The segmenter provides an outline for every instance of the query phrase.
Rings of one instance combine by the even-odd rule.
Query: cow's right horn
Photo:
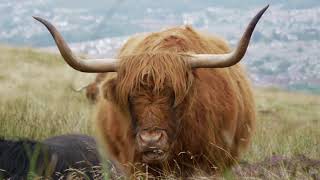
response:
[[[33,18],[45,25],[53,37],[60,52],[65,61],[73,68],[79,71],[86,72],[96,73],[101,72],[113,72],[117,71],[118,65],[118,60],[116,59],[81,59],[75,56],[65,41],[62,36],[54,26],[49,22],[39,17],[35,17]]]
[[[253,32],[256,25],[266,10],[268,9],[269,5],[268,5],[261,10],[260,10],[257,14],[251,21],[247,27],[242,37],[237,46],[232,52],[225,54],[194,54],[190,55],[188,62],[192,68],[220,68],[229,67],[236,64],[237,63],[242,59],[246,52]]]

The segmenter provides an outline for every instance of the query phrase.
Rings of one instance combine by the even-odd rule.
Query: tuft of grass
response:
[[[50,54],[26,48],[13,48],[4,46],[0,46],[0,137],[21,137],[39,140],[56,135],[71,133],[80,133],[92,135],[94,131],[91,118],[94,107],[88,103],[83,93],[74,92],[70,87],[76,82],[81,82],[83,85],[87,79],[70,68],[65,64],[59,55]],[[289,157],[298,154],[303,154],[308,157],[320,160],[320,96],[299,93],[287,92],[274,88],[265,89],[255,88],[255,96],[257,107],[257,119],[256,130],[252,144],[247,153],[244,154],[243,161],[254,162],[260,161],[275,154]],[[271,179],[279,179],[278,175],[271,172],[266,172],[270,174]],[[228,172],[224,175],[226,179],[232,179],[233,175]],[[291,179],[290,175],[286,175],[287,179]],[[284,169],[283,173],[287,173]]]

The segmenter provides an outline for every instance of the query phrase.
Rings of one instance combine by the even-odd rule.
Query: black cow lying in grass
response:
[[[85,179],[93,179],[97,176],[96,172],[100,172],[98,168],[100,167],[100,161],[95,141],[92,137],[84,135],[61,135],[63,136],[58,136],[47,139],[41,142],[28,140],[10,140],[0,139],[0,179],[4,178],[17,179],[33,179],[38,176],[55,179],[65,179],[71,176],[82,177]]]

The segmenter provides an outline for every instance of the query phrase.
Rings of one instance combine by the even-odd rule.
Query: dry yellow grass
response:
[[[75,84],[85,84],[89,78],[85,75],[78,73],[67,66],[58,55],[46,53],[24,48],[12,48],[0,45],[0,136],[9,137],[24,137],[34,139],[43,139],[55,135],[70,133],[75,133],[94,134],[91,115],[93,107],[87,101],[83,93],[76,93],[70,87]],[[245,155],[244,160],[251,162],[259,161],[274,154],[289,156],[297,154],[303,154],[311,158],[320,159],[320,96],[289,92],[282,91],[274,88],[264,89],[256,88],[255,93],[258,115],[256,131],[252,145],[249,150]]]
[[[270,88],[271,89],[256,89],[255,93],[258,115],[257,128],[251,148],[246,155],[246,158],[252,160],[260,160],[265,157],[271,156],[273,154],[280,154],[289,156],[299,154],[303,154],[316,159],[320,159],[320,97],[315,95],[310,95],[298,93],[288,92]]]
[[[35,139],[42,139],[50,136],[67,133],[82,133],[89,134],[92,132],[91,119],[91,111],[92,107],[88,104],[83,94],[74,92],[70,87],[74,84],[74,80],[79,75],[70,68],[65,65],[59,56],[47,53],[42,53],[29,49],[17,49],[5,47],[0,47],[0,71],[1,69],[0,80],[0,136],[11,137],[25,137]]]

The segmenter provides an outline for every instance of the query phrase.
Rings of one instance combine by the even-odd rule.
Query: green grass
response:
[[[92,135],[94,134],[92,118],[93,107],[88,102],[83,93],[76,93],[70,87],[82,84],[86,84],[93,76],[79,73],[68,67],[62,60],[59,55],[41,52],[25,48],[12,48],[0,45],[0,136],[5,137],[22,137],[40,140],[51,136],[69,133],[82,133]],[[303,94],[299,93],[287,92],[273,88],[265,89],[255,88],[255,95],[258,115],[256,129],[252,145],[248,151],[244,156],[244,160],[251,162],[256,162],[275,154],[290,156],[298,154],[302,154],[315,159],[320,159],[320,96]]]

